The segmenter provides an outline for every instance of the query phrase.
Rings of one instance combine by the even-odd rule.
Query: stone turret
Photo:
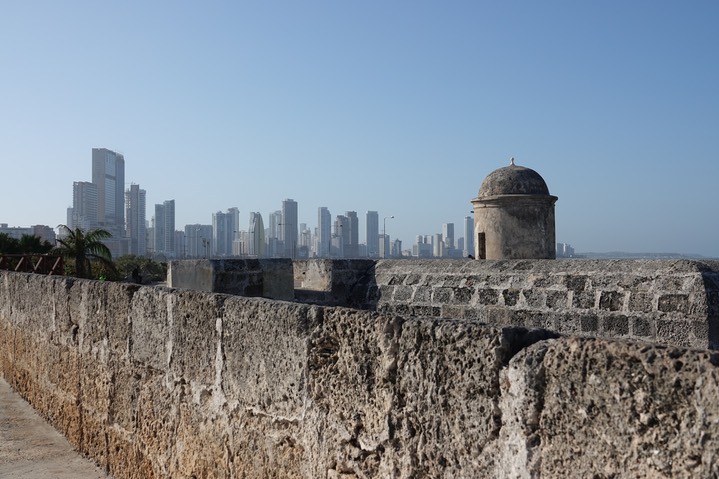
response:
[[[475,231],[475,259],[552,259],[556,258],[554,205],[558,198],[549,194],[547,185],[543,178],[534,170],[515,164],[513,157],[510,165],[496,170],[487,176],[480,187],[478,197],[473,199]]]

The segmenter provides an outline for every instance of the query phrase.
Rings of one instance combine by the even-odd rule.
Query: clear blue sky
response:
[[[238,206],[245,229],[251,211],[260,211],[265,219],[286,197],[298,200],[300,221],[316,226],[318,206],[328,206],[333,216],[355,209],[363,222],[367,209],[397,217],[387,221],[388,233],[410,247],[416,235],[440,232],[442,223],[454,221],[457,234],[484,177],[513,158],[543,175],[557,201],[557,241],[570,243],[579,251],[677,252],[719,256],[719,226],[716,194],[719,177],[719,1],[569,1],[215,2],[178,1],[158,2],[3,2],[0,11],[0,222],[18,226],[64,223],[72,198],[72,182],[91,180],[91,148],[105,147],[125,154],[127,179],[148,191],[148,220],[156,203],[175,198],[178,230],[186,223],[210,223],[212,212]]]

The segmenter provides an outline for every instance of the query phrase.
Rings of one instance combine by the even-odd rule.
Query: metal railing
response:
[[[48,275],[64,275],[64,265],[62,256],[35,254],[9,254],[7,255],[0,255],[0,270],[6,270],[18,272],[27,272]]]

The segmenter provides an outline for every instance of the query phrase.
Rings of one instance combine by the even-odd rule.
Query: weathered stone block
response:
[[[432,304],[438,303],[442,304],[443,303],[449,303],[452,297],[452,289],[448,287],[436,287],[438,288],[433,288],[432,293]]]
[[[409,301],[412,297],[413,292],[413,288],[409,286],[404,286],[402,285],[395,288],[393,300],[396,301]]]
[[[565,285],[568,290],[571,290],[577,293],[585,291],[587,289],[588,281],[588,277],[581,275],[567,275],[565,278]]]
[[[502,291],[502,295],[504,302],[505,306],[515,306],[518,302],[520,294],[520,291],[516,289],[508,289]]]
[[[503,385],[503,392],[508,401],[503,410],[516,412],[521,419],[516,422],[508,422],[500,437],[507,437],[517,449],[506,449],[503,477],[564,477],[568,470],[575,477],[595,477],[599,474],[608,477],[712,477],[719,474],[719,463],[716,452],[719,448],[719,436],[712,434],[719,419],[719,410],[714,393],[719,386],[719,357],[714,353],[690,351],[637,344],[589,339],[569,338],[533,346],[521,352],[512,361]],[[520,394],[511,394],[513,384],[521,384],[524,389]]]
[[[415,286],[412,298],[412,303],[430,303],[432,299],[432,294],[433,288],[424,286]]]
[[[629,320],[626,316],[620,315],[609,315],[604,318],[603,323],[603,332],[608,333],[613,337],[618,337],[625,336],[629,334]]]
[[[477,290],[477,296],[478,304],[485,305],[493,305],[497,303],[499,296],[499,292],[494,289],[490,289],[485,288]]]
[[[647,319],[635,317],[632,320],[632,329],[631,333],[632,335],[645,338],[653,336],[654,332],[653,334],[651,323]]]
[[[168,322],[169,336],[166,348],[169,355],[168,359],[170,371],[178,377],[192,380],[205,385],[215,384],[218,365],[218,357],[221,353],[219,346],[222,329],[223,305],[228,296],[192,291],[176,291],[168,299]]]
[[[548,290],[546,293],[546,306],[551,309],[565,309],[568,301],[568,295],[566,291]]]
[[[659,297],[658,302],[658,310],[662,312],[675,312],[683,314],[687,312],[688,298],[687,294],[667,294]]]
[[[464,304],[468,304],[471,300],[474,294],[474,290],[469,288],[463,287],[457,287],[452,290],[453,291],[452,302],[457,303]]]
[[[624,297],[624,293],[619,291],[602,291],[600,295],[599,304],[599,309],[610,311],[620,311],[623,306]]]
[[[596,294],[593,292],[575,292],[573,296],[572,303],[572,307],[578,309],[594,309],[596,302]],[[549,304],[549,297],[548,299],[548,306]]]
[[[599,321],[597,315],[582,315],[580,319],[581,331],[587,333],[594,333],[598,332],[599,326]]]
[[[633,312],[648,313],[652,312],[653,308],[653,299],[654,295],[652,293],[636,292],[632,292],[629,296],[629,310]]]

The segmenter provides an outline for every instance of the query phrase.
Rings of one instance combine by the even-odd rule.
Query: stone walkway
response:
[[[0,377],[0,479],[10,478],[27,479],[102,479],[109,477],[91,461],[74,451],[68,441],[33,410],[31,406],[12,390],[6,381]]]

